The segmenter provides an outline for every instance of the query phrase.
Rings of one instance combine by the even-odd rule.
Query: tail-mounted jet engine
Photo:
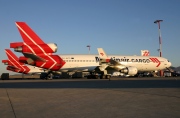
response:
[[[25,45],[19,46],[14,48],[14,51],[18,52],[27,53],[34,53],[32,54],[36,53],[34,54],[49,53],[53,53],[57,52],[57,45],[54,43],[49,43],[51,44],[46,44],[32,45]]]

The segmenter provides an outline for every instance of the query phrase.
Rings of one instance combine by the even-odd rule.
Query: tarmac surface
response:
[[[146,78],[111,78],[111,80],[89,79],[65,79],[43,80],[35,79],[37,80],[0,80],[0,118],[180,118],[180,78],[169,77],[167,78],[152,78],[148,77]]]

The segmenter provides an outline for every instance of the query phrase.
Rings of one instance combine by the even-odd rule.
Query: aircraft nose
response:
[[[169,64],[169,68],[171,66],[171,62],[169,62],[168,66]]]

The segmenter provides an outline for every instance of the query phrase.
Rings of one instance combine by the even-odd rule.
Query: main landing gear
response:
[[[40,79],[51,80],[53,79],[53,75],[51,71],[47,72],[49,73],[43,72],[45,73],[41,73],[40,78]]]
[[[109,74],[104,74],[104,72],[100,73],[101,74],[91,72],[90,75],[87,76],[87,79],[110,79],[111,77],[111,75]]]

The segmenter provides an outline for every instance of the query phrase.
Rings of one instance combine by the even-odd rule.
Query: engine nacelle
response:
[[[42,56],[40,57],[48,61],[45,62],[41,61],[35,61],[35,66],[39,67],[53,71],[58,71],[61,67],[62,69],[62,66],[66,63],[57,55],[51,55],[47,56]]]
[[[20,47],[18,47],[14,48],[14,51],[17,52],[23,52],[23,49],[21,45]]]
[[[50,44],[45,44],[31,45],[24,45],[17,47],[14,48],[14,51],[18,52],[27,53],[37,54],[46,53],[53,53],[57,52],[57,45],[54,43],[48,43]]]
[[[125,68],[120,70],[121,73],[123,73],[133,76],[131,75],[136,75],[138,71],[136,67],[127,67]]]
[[[2,63],[4,63],[4,65],[10,65],[10,62],[7,60],[2,60]]]
[[[50,44],[46,44],[54,51],[52,52],[49,53],[56,53],[58,49],[57,44],[55,43],[48,43]]]
[[[9,65],[9,62],[5,62],[4,65]]]

